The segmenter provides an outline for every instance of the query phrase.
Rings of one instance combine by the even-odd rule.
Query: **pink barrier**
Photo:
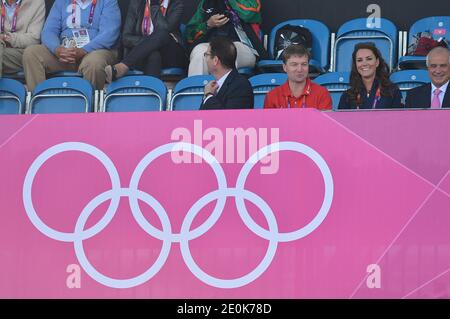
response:
[[[321,113],[315,110],[265,110],[261,111],[125,113],[13,116],[0,117],[0,294],[3,298],[450,298],[450,110]]]

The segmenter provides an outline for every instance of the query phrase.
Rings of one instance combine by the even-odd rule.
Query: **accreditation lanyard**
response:
[[[374,101],[372,107],[372,109],[375,109],[377,104],[381,98],[381,92],[380,87],[378,87],[376,93]]]
[[[305,108],[306,106],[306,95],[304,95],[302,99],[302,101],[301,108]],[[291,108],[290,97],[287,97],[287,108]]]
[[[224,0],[224,3],[227,9],[230,13],[231,15],[231,19],[234,26],[236,27],[240,25],[241,25],[240,19],[238,15],[235,11],[230,5],[228,0]]]
[[[306,97],[311,94],[310,93],[311,91],[310,84],[309,82],[303,95],[302,101],[301,108],[305,108],[306,106]],[[287,108],[291,108],[290,98],[291,94],[290,96],[287,96]]]
[[[92,0],[90,12],[89,16],[88,21],[89,26],[92,26],[93,19],[97,0]],[[75,17],[76,9],[76,0],[72,0],[72,25],[75,26],[76,22],[76,15]],[[80,18],[81,20],[81,17]]]
[[[150,4],[150,0],[147,0],[144,12],[144,17],[142,27],[142,33],[145,35],[150,35],[152,31],[151,24],[152,26],[151,17]],[[165,17],[170,1],[171,0],[167,0],[165,4],[163,0],[160,0],[160,9],[163,15]]]
[[[17,22],[17,18],[20,8],[21,4],[21,0],[17,0],[15,9],[12,21],[11,29],[10,32],[12,33],[16,32]],[[1,33],[5,33],[5,29],[6,11],[6,0],[2,0],[1,17],[1,24],[0,22],[1,28]]]
[[[381,98],[381,90],[379,86],[376,91],[375,97],[372,105],[372,109],[375,109],[377,105]],[[361,100],[361,96],[362,95],[358,94],[357,99],[357,109],[360,109],[360,106],[358,105],[362,104]]]

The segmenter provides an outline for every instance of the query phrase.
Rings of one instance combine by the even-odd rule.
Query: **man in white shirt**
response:
[[[407,95],[406,100],[406,108],[429,108],[433,109],[450,108],[450,94],[448,91],[448,87],[450,76],[450,53],[448,49],[443,47],[436,47],[429,52],[427,56],[427,66],[431,83],[420,86],[410,90]]]
[[[200,109],[204,110],[213,109],[236,109],[253,108],[254,102],[253,90],[250,83],[247,78],[238,73],[235,67],[237,52],[236,48],[232,41],[225,37],[216,37],[211,40],[207,50],[204,54],[205,61],[209,72],[214,76],[215,80],[208,83],[204,89],[204,98]]]

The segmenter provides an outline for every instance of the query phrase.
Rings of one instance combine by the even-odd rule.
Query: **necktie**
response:
[[[439,109],[441,107],[440,103],[439,94],[441,93],[440,89],[435,89],[434,93],[433,94],[433,98],[431,104],[431,109]]]

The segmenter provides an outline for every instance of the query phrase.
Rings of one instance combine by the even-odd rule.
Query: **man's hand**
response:
[[[55,53],[61,63],[75,63],[76,61],[74,55],[71,51],[69,51],[74,49],[70,49],[60,46],[55,51]]]
[[[84,49],[80,48],[72,48],[68,49],[70,53],[74,58],[76,62],[80,62],[82,59],[87,53]]]
[[[229,19],[229,18],[222,14],[217,14],[212,16],[208,19],[207,24],[208,28],[220,27],[228,23]]]
[[[4,42],[8,48],[9,47],[10,47],[11,42],[12,38],[9,34],[0,34],[0,40]]]
[[[82,59],[87,53],[86,51],[80,48],[66,48],[61,46],[56,49],[56,55],[61,63],[71,63],[73,64],[81,61]]]
[[[218,88],[218,84],[215,80],[210,82],[205,86],[204,91],[204,95],[207,96],[211,94],[214,95],[216,95]]]

